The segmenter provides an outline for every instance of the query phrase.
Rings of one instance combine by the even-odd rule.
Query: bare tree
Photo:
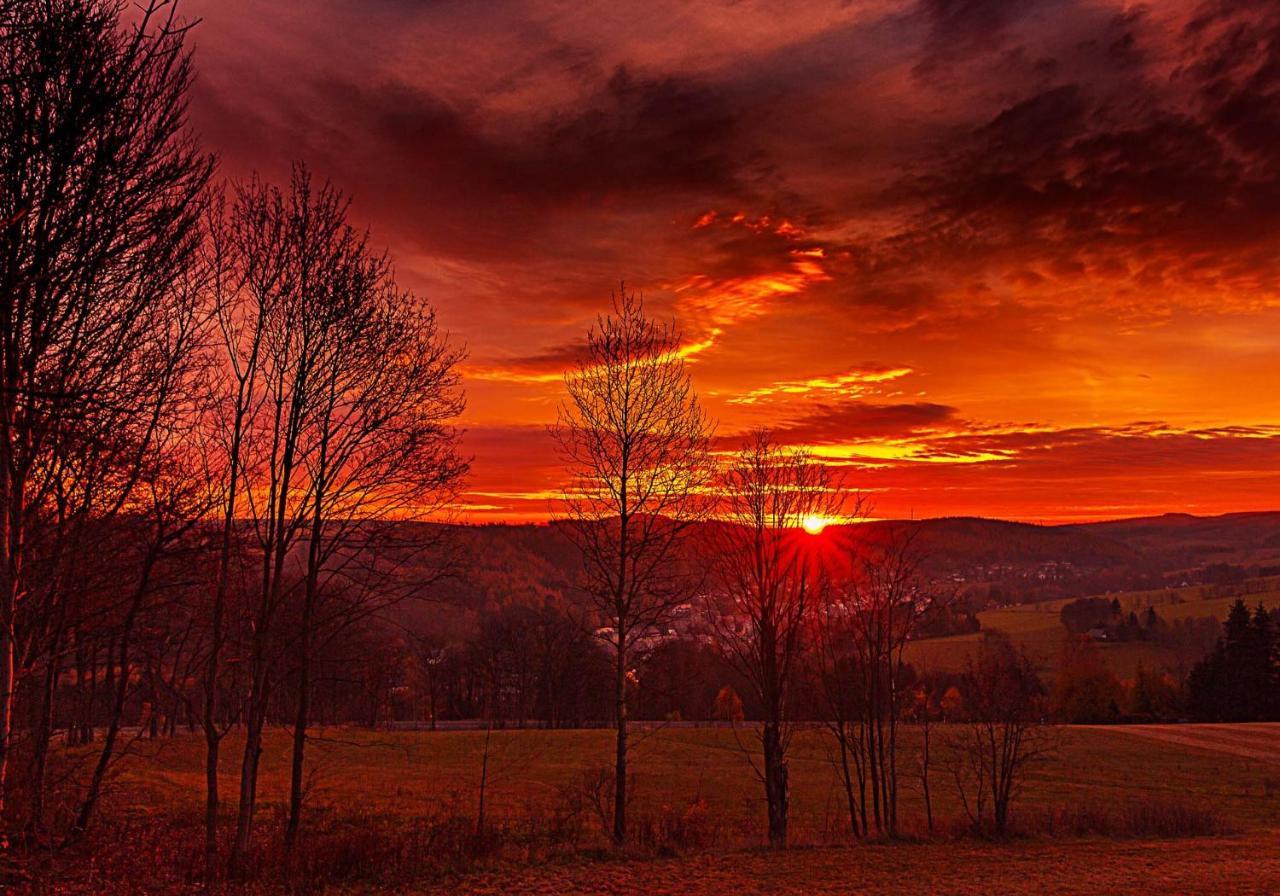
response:
[[[235,576],[243,571],[245,533],[242,526],[244,494],[257,470],[247,452],[260,399],[264,346],[287,269],[287,245],[282,197],[268,193],[255,182],[237,189],[234,203],[228,208],[224,190],[216,192],[210,205],[205,246],[209,275],[209,304],[218,332],[209,366],[206,429],[201,443],[205,450],[206,477],[217,503],[220,520],[216,566],[207,615],[209,627],[202,681],[202,729],[206,744],[206,782],[205,843],[206,875],[214,877],[218,864],[217,824],[220,800],[218,773],[222,739],[240,711],[222,704],[220,698],[234,689],[234,682],[223,662],[228,643],[228,606]]]
[[[299,637],[299,696],[295,720],[290,813],[286,828],[286,846],[292,847],[300,824],[305,743],[310,709],[312,656],[316,648],[357,622],[415,593],[420,595],[452,569],[439,555],[424,560],[447,540],[445,529],[416,529],[412,540],[396,535],[400,528],[379,524],[392,519],[402,524],[438,513],[456,497],[468,464],[458,455],[456,433],[451,424],[464,409],[457,366],[462,356],[439,330],[433,313],[420,299],[397,288],[386,256],[373,255],[365,241],[344,226],[323,288],[329,293],[314,340],[315,360],[311,376],[319,387],[319,398],[306,425],[306,438],[312,443],[308,468],[311,511],[306,553]]]
[[[802,452],[780,448],[763,429],[751,435],[720,480],[721,518],[710,546],[715,592],[707,607],[709,624],[727,661],[751,686],[763,714],[759,733],[762,765],[753,767],[764,786],[768,811],[768,835],[771,846],[786,847],[789,793],[787,754],[793,733],[790,710],[791,693],[807,643],[808,616],[818,579],[821,553],[828,543],[806,534],[803,527],[816,521],[834,521],[845,513],[847,500],[834,471]]]
[[[174,286],[193,265],[199,240],[200,199],[213,167],[186,128],[186,98],[192,70],[173,2],[145,2],[127,30],[119,23],[122,3],[109,0],[68,0],[60,3],[6,3],[0,25],[0,261],[0,703],[0,810],[5,801],[16,677],[15,655],[20,617],[34,589],[26,567],[32,526],[54,486],[49,458],[54,445],[81,420],[103,409],[142,432],[133,449],[141,457],[157,429],[156,342],[165,335]]]
[[[839,767],[849,805],[851,828],[855,836],[870,836],[872,824],[878,834],[897,835],[899,727],[911,695],[904,653],[921,615],[939,600],[939,594],[921,574],[922,557],[911,534],[892,527],[862,531],[847,540],[847,555],[840,569],[828,580],[814,620],[816,684],[826,710],[826,723],[837,741]]]
[[[314,189],[307,169],[298,165],[287,193],[255,179],[239,187],[228,225],[210,230],[225,237],[218,269],[225,272],[216,301],[223,338],[225,395],[218,424],[226,452],[222,491],[222,553],[214,601],[215,620],[224,611],[234,550],[258,566],[248,606],[246,729],[236,833],[229,865],[238,870],[250,843],[263,732],[282,662],[296,661],[299,681],[287,845],[293,845],[300,819],[314,652],[349,626],[411,592],[410,583],[392,584],[393,574],[440,536],[441,530],[418,530],[414,539],[404,539],[387,520],[422,517],[453,498],[467,465],[458,455],[452,421],[461,411],[456,349],[451,348],[426,305],[396,287],[389,262],[346,222],[347,200],[328,183]],[[216,850],[216,716],[213,699],[218,690],[219,624],[206,675],[206,739],[210,745],[206,849]],[[237,546],[247,538],[253,547],[247,555]]]
[[[1053,728],[1046,723],[1045,690],[1030,659],[1001,631],[984,632],[975,655],[969,659],[961,685],[966,724],[959,726],[951,742],[952,770],[962,804],[974,827],[990,826],[1001,836],[1008,831],[1009,809],[1025,781],[1029,769],[1049,755],[1054,747]]]
[[[468,464],[458,455],[452,421],[463,409],[456,366],[461,355],[440,331],[428,306],[397,288],[389,261],[346,222],[347,200],[328,183],[314,189],[307,169],[298,165],[287,192],[253,179],[237,188],[234,205],[209,226],[211,267],[217,274],[213,300],[222,337],[215,411],[211,416],[222,528],[205,683],[204,723],[207,748],[206,851],[210,869],[217,855],[217,755],[227,716],[218,710],[227,603],[234,576],[251,583],[247,612],[245,728],[236,834],[228,864],[237,871],[249,846],[255,809],[258,765],[274,684],[294,662],[298,680],[287,846],[293,846],[300,825],[314,655],[346,629],[429,584],[419,558],[442,539],[444,529],[408,528],[408,521],[437,511],[454,497]],[[412,580],[396,575],[412,569]]]
[[[921,738],[920,750],[917,759],[916,772],[925,808],[927,831],[931,836],[934,832],[934,816],[930,777],[932,762],[933,731],[936,722],[941,721],[942,713],[941,702],[932,694],[927,681],[923,681],[916,687],[909,709],[911,718],[918,726]]]
[[[614,653],[616,743],[613,840],[621,845],[626,834],[628,720],[627,707],[628,675],[636,648],[659,631],[673,609],[689,597],[692,581],[678,554],[692,523],[706,515],[708,505],[699,492],[708,481],[708,444],[711,426],[696,397],[675,326],[648,318],[640,299],[623,288],[613,299],[613,310],[588,333],[587,354],[565,378],[568,397],[561,407],[553,433],[572,478],[562,500],[569,531],[582,553],[587,593],[608,628],[606,635]]]

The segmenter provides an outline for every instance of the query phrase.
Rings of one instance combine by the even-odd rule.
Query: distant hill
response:
[[[1067,563],[1086,568],[1099,568],[1134,562],[1140,559],[1140,552],[1123,540],[1094,533],[1078,527],[1046,526],[973,517],[954,517],[909,521],[880,521],[844,527],[848,531],[896,529],[915,532],[915,544],[936,568],[948,569],[975,566]]]
[[[972,517],[877,521],[827,528],[838,537],[884,536],[889,533],[909,534],[926,558],[929,571],[962,583],[999,585],[998,602],[1028,602],[1115,590],[1162,587],[1167,583],[1197,580],[1187,572],[1223,564],[1255,570],[1280,565],[1280,511],[1204,517],[1180,514],[1072,525],[1041,525]],[[447,526],[460,573],[432,589],[435,596],[458,608],[475,609],[515,601],[578,600],[574,585],[580,570],[579,555],[560,524]]]
[[[1280,541],[1280,512],[1235,513],[1206,517],[1175,513],[1154,517],[1116,520],[1068,527],[1077,531],[1091,533],[1125,543],[1148,555],[1158,556],[1173,566],[1194,566],[1212,563],[1259,563],[1276,562]]]

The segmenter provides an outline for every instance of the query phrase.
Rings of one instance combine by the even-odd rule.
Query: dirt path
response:
[[[734,896],[834,896],[838,894],[874,894],[933,893],[972,896],[991,894],[1033,894],[1043,896],[1089,893],[1124,894],[1259,894],[1280,892],[1280,836],[1268,833],[1234,838],[1211,838],[1161,842],[991,843],[905,845],[793,850],[782,854],[758,852],[651,861],[601,862],[488,874],[468,879],[443,891],[458,896],[489,894],[652,894],[658,896],[685,894],[730,894]]]
[[[1078,726],[1141,737],[1166,743],[1265,761],[1280,763],[1280,723],[1251,723],[1236,725],[1144,725]]]

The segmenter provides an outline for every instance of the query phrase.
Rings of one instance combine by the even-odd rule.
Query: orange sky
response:
[[[200,77],[191,116],[232,177],[257,169],[276,177],[298,156],[355,196],[354,214],[395,257],[401,281],[433,302],[447,328],[468,347],[466,447],[476,457],[465,512],[472,519],[544,518],[561,479],[545,429],[588,324],[621,278],[683,327],[697,386],[726,441],[758,424],[851,470],[881,516],[974,514],[1047,522],[1179,511],[1206,513],[1280,507],[1280,12],[1279,5],[1226,0],[1148,4],[982,0],[844,3],[611,3],[591,12],[554,0],[491,3],[319,0],[310,4],[191,0]]]

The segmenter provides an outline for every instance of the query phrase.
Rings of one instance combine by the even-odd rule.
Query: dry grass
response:
[[[1065,807],[1046,808],[1042,807],[1018,813],[1013,822],[1017,836],[1060,839],[1094,837],[1114,839],[1135,838],[1169,839],[1217,836],[1239,832],[1236,825],[1215,809],[1189,802],[1163,799],[1125,798],[1113,804],[1091,803]]]
[[[679,860],[573,865],[475,875],[446,891],[463,896],[515,893],[542,896],[565,894],[645,894],[671,896],[696,893],[741,896],[826,896],[864,894],[944,893],[953,896],[1103,894],[1268,894],[1280,891],[1280,837],[1261,835],[1249,838],[1217,838],[1169,843],[1086,841],[1059,843],[875,845],[861,847],[794,850],[784,854],[761,853],[701,856]]]
[[[479,869],[501,867],[513,882],[508,893],[543,884],[525,865],[552,863],[568,888],[584,885],[581,857],[607,852],[582,782],[610,759],[609,731],[516,731],[495,733],[490,758],[489,825],[477,834],[474,816],[484,735],[474,732],[411,733],[332,730],[322,732],[310,749],[315,761],[303,849],[287,867],[279,851],[279,819],[287,787],[288,740],[276,730],[267,739],[261,786],[263,805],[257,864],[296,892],[344,892],[373,884],[400,891],[444,878],[470,880]],[[1164,727],[1165,740],[1135,736],[1120,729],[1063,729],[1055,759],[1036,770],[1014,815],[1025,836],[1070,840],[1059,849],[1083,862],[1090,853],[1074,843],[1076,838],[1201,837],[1239,830],[1255,841],[1280,824],[1280,763],[1212,752],[1224,744],[1252,750],[1278,734],[1258,726]],[[96,837],[81,854],[60,856],[41,873],[46,892],[179,892],[197,885],[202,801],[202,742],[182,737],[143,746],[119,765]],[[636,779],[633,817],[637,854],[684,856],[679,867],[730,869],[735,862],[712,857],[763,843],[762,792],[730,730],[670,729],[642,735],[632,756]],[[815,849],[844,842],[844,822],[825,743],[815,731],[798,736],[792,754],[793,841],[821,860],[813,871],[819,884],[839,864],[901,861],[908,866],[935,846],[859,847],[849,852]],[[924,832],[922,802],[910,775],[916,732],[904,733],[901,818],[909,836]],[[961,812],[944,768],[931,781],[940,829],[958,832]],[[946,846],[994,865],[1040,847],[1024,843],[975,845],[966,838]],[[223,790],[234,794],[237,741],[227,743]],[[606,880],[619,872],[613,860],[588,866]],[[803,858],[786,858],[802,873],[809,874]]]

